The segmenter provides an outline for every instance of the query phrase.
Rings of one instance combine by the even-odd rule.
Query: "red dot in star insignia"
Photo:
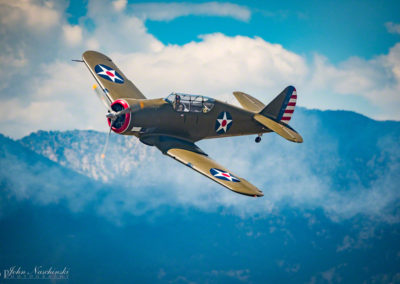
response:
[[[227,123],[226,119],[225,121],[224,119],[221,124],[223,128],[224,127],[225,127]]]
[[[222,173],[222,175],[226,177],[230,177],[230,175],[226,173]]]
[[[106,74],[112,77],[114,77],[114,74],[109,71],[106,71]]]

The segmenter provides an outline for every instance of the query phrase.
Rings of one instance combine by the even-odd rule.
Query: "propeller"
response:
[[[108,111],[111,111],[111,103],[110,101],[104,92],[95,84],[93,85],[93,89],[98,97],[102,102],[105,106]]]
[[[124,109],[120,111],[116,112],[112,110],[110,101],[106,95],[104,91],[103,91],[95,84],[94,83],[93,88],[93,89],[100,100],[102,101],[108,112],[106,116],[110,121],[110,126],[109,131],[107,135],[106,142],[103,148],[103,150],[101,154],[101,158],[103,159],[105,158],[105,154],[108,147],[109,138],[111,133],[112,128],[114,123],[117,119],[120,116],[130,112],[131,108]]]
[[[101,158],[103,159],[105,158],[105,154],[108,147],[109,137],[110,136],[113,124],[114,121],[111,121],[109,131],[107,135],[106,142],[103,148],[103,150],[101,154]]]

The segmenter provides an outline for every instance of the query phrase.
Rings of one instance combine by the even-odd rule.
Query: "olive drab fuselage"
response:
[[[173,104],[163,99],[155,99],[140,108],[140,102],[136,102],[138,105],[137,110],[131,111],[131,121],[128,129],[122,134],[129,135],[134,135],[138,137],[151,134],[166,134],[186,139],[193,142],[209,138],[219,138],[232,136],[256,134],[270,132],[270,130],[264,127],[252,119],[254,113],[245,110],[229,104],[215,100],[214,107],[208,112],[191,112],[179,111],[175,109]],[[230,128],[225,132],[217,133],[218,119],[225,111],[231,116]]]

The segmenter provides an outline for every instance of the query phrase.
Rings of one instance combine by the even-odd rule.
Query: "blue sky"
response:
[[[148,30],[165,43],[184,44],[196,39],[197,35],[206,33],[221,32],[229,36],[244,35],[252,37],[259,36],[269,42],[282,44],[286,48],[295,52],[309,56],[316,52],[323,54],[333,62],[339,62],[353,56],[358,56],[368,59],[380,54],[387,53],[390,47],[399,41],[399,35],[388,33],[385,23],[390,22],[400,23],[400,5],[398,1],[386,1],[382,2],[372,1],[290,1],[270,3],[270,1],[236,1],[232,2],[245,7],[251,12],[250,20],[242,22],[231,18],[213,17],[198,17],[192,16],[182,17],[169,22],[151,21],[147,23]]]
[[[203,94],[234,103],[232,91],[239,90],[249,93],[266,103],[288,85],[295,85],[299,94],[298,105],[309,108],[352,110],[379,120],[400,120],[400,92],[400,4],[395,1],[290,1],[280,2],[252,1],[212,2],[203,1],[189,2],[142,2],[120,0],[82,1],[29,1],[0,2],[0,13],[2,25],[0,32],[0,61],[6,73],[0,80],[0,97],[1,101],[0,132],[15,137],[20,137],[38,129],[87,129],[106,130],[103,114],[90,89],[93,80],[83,66],[71,62],[70,58],[79,58],[86,49],[94,49],[108,54],[148,97],[164,97],[173,90]]]
[[[399,41],[399,34],[389,32],[386,26],[387,22],[400,23],[400,3],[396,1],[308,1],[304,2],[298,1],[229,1],[241,6],[250,12],[249,19],[241,21],[233,18],[226,17],[189,15],[168,21],[149,20],[146,24],[147,29],[165,44],[184,44],[194,40],[198,40],[198,35],[219,32],[230,36],[243,35],[252,37],[258,36],[272,43],[278,43],[293,51],[310,56],[315,52],[326,55],[333,62],[339,62],[353,56],[358,56],[368,59],[386,52]],[[72,1],[67,9],[69,23],[78,24],[81,17],[85,16],[87,9],[87,1]],[[206,1],[176,1],[180,3],[209,3]],[[156,3],[153,1],[127,1],[131,3]]]

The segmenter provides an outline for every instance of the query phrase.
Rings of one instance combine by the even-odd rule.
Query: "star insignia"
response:
[[[233,121],[229,113],[225,112],[223,112],[218,116],[216,128],[216,132],[219,133],[226,133],[229,129]]]
[[[220,179],[229,181],[234,182],[240,182],[240,179],[239,179],[233,175],[225,171],[219,169],[213,168],[211,168],[210,171],[211,174],[215,177]]]
[[[115,83],[123,83],[124,81],[121,75],[116,72],[116,71],[109,67],[101,64],[97,64],[95,68],[96,73],[100,76]]]

